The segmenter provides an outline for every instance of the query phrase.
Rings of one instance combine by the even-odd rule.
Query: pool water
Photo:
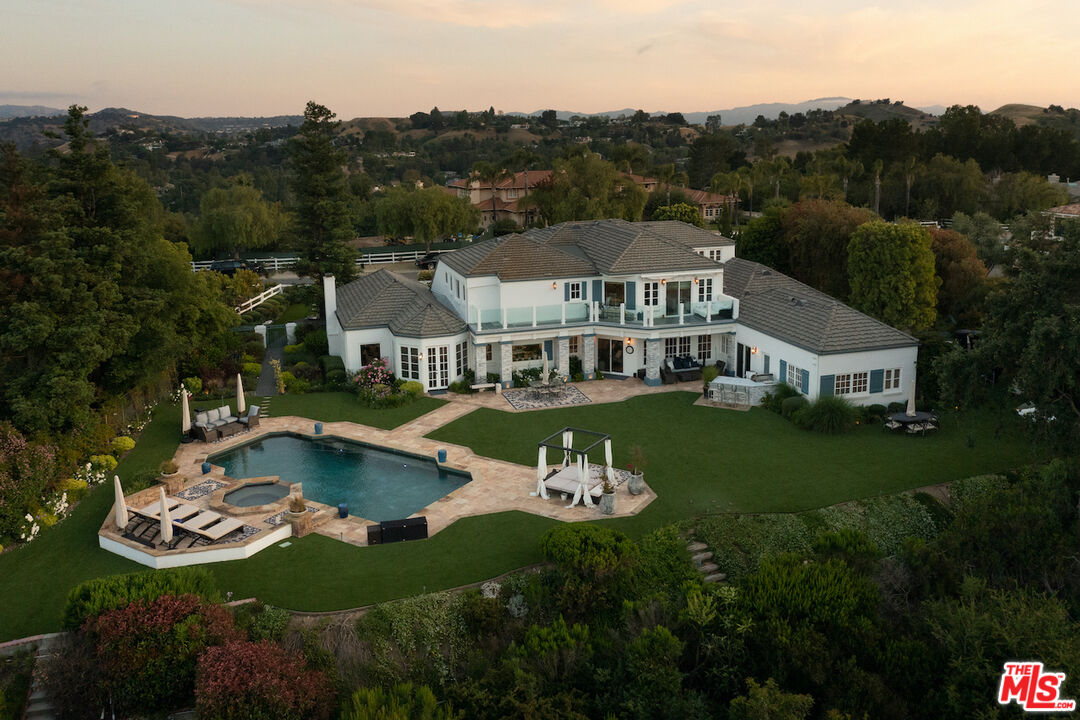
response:
[[[239,488],[224,495],[224,501],[238,507],[251,507],[273,503],[283,498],[289,494],[288,486],[272,483],[257,483]]]
[[[406,518],[465,484],[471,479],[468,474],[440,468],[433,459],[409,455],[333,437],[314,439],[288,434],[268,436],[208,458],[212,463],[222,466],[229,477],[240,478],[276,475],[285,483],[302,482],[304,497],[335,507],[342,503],[348,503],[349,514],[374,521],[382,521]]]

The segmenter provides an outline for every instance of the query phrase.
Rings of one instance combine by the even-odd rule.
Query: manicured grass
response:
[[[306,318],[312,314],[312,306],[308,303],[291,303],[278,316],[274,322],[278,324],[293,322],[297,322]]]
[[[293,415],[328,422],[346,421],[386,429],[391,429],[408,422],[443,405],[445,401],[427,397],[422,397],[407,405],[396,408],[374,410],[361,405],[351,393],[311,393],[302,395],[290,395],[274,396],[271,405],[272,416],[282,416]]]
[[[975,413],[946,415],[940,431],[921,438],[884,433],[877,423],[837,437],[802,431],[775,413],[759,409],[741,412],[692,405],[697,393],[673,393],[638,397],[619,403],[514,414],[482,409],[434,431],[429,437],[470,447],[479,454],[528,465],[535,464],[537,442],[567,425],[611,434],[614,465],[626,468],[630,445],[639,444],[647,456],[646,480],[660,497],[635,518],[611,521],[632,534],[702,513],[731,512],[784,512],[811,509],[848,500],[891,493],[1013,467],[1036,460],[1015,418],[1004,418],[1008,425],[998,430],[996,417]],[[593,451],[592,462],[603,462],[602,452]]]
[[[469,446],[481,454],[530,465],[536,462],[536,442],[567,425],[611,433],[616,465],[625,466],[630,444],[640,443],[649,459],[645,477],[660,497],[637,517],[608,521],[636,537],[664,524],[703,514],[727,511],[757,512],[801,510],[1010,468],[1037,460],[1012,417],[1004,418],[1004,428],[990,415],[976,413],[946,417],[941,432],[921,438],[890,435],[873,426],[841,437],[826,437],[798,430],[778,416],[760,409],[744,413],[693,406],[694,393],[663,393],[618,403],[517,414],[480,409],[432,433],[430,437]],[[509,512],[461,520],[426,541],[359,548],[316,535],[269,548],[250,559],[210,566],[223,590],[299,611],[343,609],[477,581],[539,560],[537,539],[554,521],[525,513]],[[83,579],[142,568],[97,548],[97,531],[112,506],[112,487],[103,485],[80,504],[72,516],[28,546],[0,557],[0,641],[57,629],[67,591]],[[442,404],[429,398],[400,409],[368,411],[344,393],[275,397],[272,407],[275,415],[295,414],[326,421],[345,420],[392,428]],[[122,480],[157,465],[176,450],[179,416],[176,406],[161,406],[136,447],[117,468]]]

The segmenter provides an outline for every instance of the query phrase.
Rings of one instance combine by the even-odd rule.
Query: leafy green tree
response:
[[[838,299],[846,300],[849,294],[848,247],[852,235],[857,227],[872,219],[874,215],[867,210],[854,208],[843,202],[816,200],[805,200],[794,205],[783,214],[785,242],[788,249],[787,266],[794,277]]]
[[[653,215],[653,220],[674,220],[694,225],[700,227],[704,227],[704,220],[696,207],[687,203],[678,203],[668,206],[661,206],[657,208]]]
[[[739,236],[737,244],[737,255],[741,258],[760,263],[782,272],[788,272],[788,251],[785,241],[783,218],[785,209],[778,206],[770,206],[760,216],[752,219],[743,230]]]
[[[227,188],[214,188],[204,194],[200,203],[200,218],[193,232],[195,248],[206,257],[226,252],[238,259],[241,251],[264,249],[276,244],[286,223],[286,218],[279,205],[265,202],[260,191],[254,187],[250,175],[238,175]]]
[[[348,185],[344,171],[345,153],[336,145],[338,122],[333,119],[337,116],[325,107],[310,100],[305,109],[304,120],[299,132],[290,145],[291,186],[296,198],[296,229],[298,242],[304,261],[298,268],[302,273],[318,278],[328,274],[334,274],[340,283],[349,282],[355,275],[355,252],[347,243],[354,237]]]
[[[389,190],[374,206],[379,232],[389,238],[398,240],[410,237],[425,244],[426,251],[430,251],[430,246],[433,241],[463,232],[472,232],[479,224],[479,212],[467,199],[450,195],[442,189],[436,187],[413,190],[400,187]]]
[[[873,221],[862,225],[853,233],[848,248],[848,269],[851,289],[850,300],[852,306],[888,324],[917,331],[932,327],[936,319],[937,293],[938,280],[935,274],[935,260],[930,232],[914,223],[891,224],[883,221]]]
[[[729,132],[720,132],[702,134],[690,144],[687,168],[690,187],[701,188],[708,186],[715,174],[729,172],[742,163],[745,154],[738,151],[735,141]]]
[[[990,269],[1004,261],[1005,253],[1003,243],[1004,232],[1000,222],[985,212],[977,212],[972,215],[968,215],[962,212],[957,212],[952,217],[951,229],[966,237],[975,247],[980,260]]]
[[[566,159],[556,160],[554,171],[548,180],[538,185],[528,198],[538,209],[540,215],[547,224],[555,224],[567,221],[618,218],[631,221],[640,221],[646,201],[646,192],[635,183],[597,155],[590,152],[583,152]]]
[[[497,165],[484,161],[475,163],[472,169],[471,177],[478,181],[481,187],[487,186],[491,192],[490,200],[491,204],[492,222],[496,221],[497,205],[497,197],[496,186],[504,180],[511,178],[513,174],[502,165]]]
[[[1044,177],[1025,172],[1005,173],[992,185],[990,201],[995,215],[1003,220],[1019,213],[1042,210],[1064,204],[1068,201],[1068,195],[1062,188],[1050,185]]]
[[[938,292],[938,316],[949,317],[961,325],[970,326],[981,324],[981,306],[986,289],[986,267],[978,258],[975,246],[957,231],[931,228],[932,248],[935,258],[935,272],[941,282]]]
[[[771,677],[763,684],[759,684],[752,678],[747,678],[747,694],[731,700],[728,718],[732,720],[803,720],[809,715],[814,703],[813,696],[783,692]]]
[[[355,691],[341,716],[343,720],[454,720],[463,716],[455,712],[450,704],[440,704],[430,689],[424,685],[415,686],[410,683],[398,683],[388,691],[380,687],[368,688],[361,688]]]

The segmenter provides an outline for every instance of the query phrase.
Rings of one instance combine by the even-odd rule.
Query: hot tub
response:
[[[227,503],[237,507],[251,507],[271,504],[288,496],[290,492],[289,485],[277,483],[252,483],[244,486],[225,494],[223,500]]]

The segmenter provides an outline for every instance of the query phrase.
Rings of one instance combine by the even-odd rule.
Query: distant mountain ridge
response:
[[[25,117],[48,117],[66,114],[66,110],[46,106],[36,105],[20,105],[4,104],[0,106],[0,119],[5,119]]]
[[[833,110],[851,103],[851,99],[844,97],[831,97],[814,99],[797,103],[764,103],[710,111],[684,112],[683,115],[687,122],[693,124],[704,124],[710,115],[720,115],[722,125],[751,124],[760,114],[767,119],[776,119],[782,111],[791,114],[800,112],[804,113],[814,109]],[[625,108],[620,110],[592,113],[584,113],[561,110],[556,111],[559,120],[568,120],[575,115],[581,117],[594,117],[607,116],[615,119],[621,115],[632,116],[637,110],[633,108]],[[512,111],[505,114],[529,117],[539,116],[544,110],[539,110],[528,113]],[[667,114],[667,110],[649,113],[653,116]]]

